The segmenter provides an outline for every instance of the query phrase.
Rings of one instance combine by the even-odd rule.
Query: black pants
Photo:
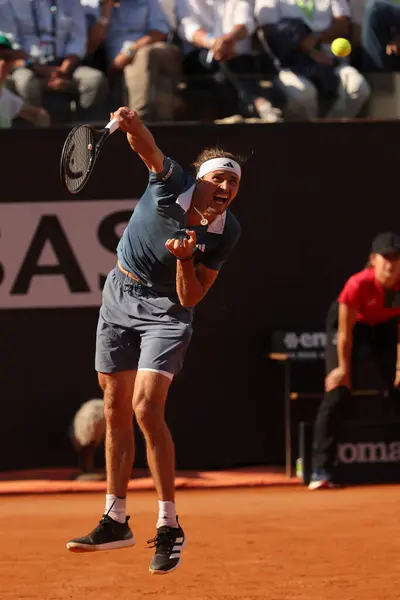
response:
[[[221,118],[237,113],[243,113],[243,109],[240,105],[235,91],[232,86],[219,71],[215,63],[207,63],[206,59],[208,51],[204,49],[197,49],[184,56],[183,70],[186,75],[196,75],[199,80],[193,79],[188,82],[188,95],[195,95],[197,103],[202,97],[205,105],[211,100],[216,104],[216,117]],[[238,55],[227,62],[231,71],[238,75],[241,79],[241,83],[248,93],[256,97],[264,97],[277,107],[283,105],[284,101],[282,94],[279,88],[273,85],[269,88],[261,88],[258,82],[256,61],[252,55]],[[243,114],[244,117],[249,117],[249,114]],[[254,78],[248,77],[254,74]]]
[[[353,342],[351,362],[351,380],[353,389],[365,387],[365,371],[372,361],[378,369],[384,387],[388,389],[393,401],[393,410],[397,411],[400,402],[399,393],[393,386],[396,372],[397,350],[397,318],[372,326],[362,323],[356,323],[353,332]],[[337,443],[341,425],[349,414],[350,408],[350,391],[343,385],[329,392],[325,393],[317,414],[314,430],[312,470],[324,469],[331,472],[335,463]],[[338,366],[336,339],[338,323],[338,303],[334,302],[329,310],[326,323],[327,339],[325,361],[327,374]]]

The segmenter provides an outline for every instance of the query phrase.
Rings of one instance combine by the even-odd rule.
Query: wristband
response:
[[[177,256],[177,260],[182,261],[180,262],[191,260],[194,258],[192,254],[190,257],[184,258],[178,258]]]

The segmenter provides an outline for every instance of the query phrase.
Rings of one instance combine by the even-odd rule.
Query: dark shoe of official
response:
[[[135,545],[135,540],[128,523],[130,516],[126,517],[125,523],[119,523],[108,516],[104,515],[94,530],[86,536],[73,539],[67,542],[66,546],[69,551],[77,553],[119,549]]]
[[[149,567],[150,574],[167,574],[174,570],[179,566],[181,559],[181,552],[185,544],[185,536],[183,531],[179,524],[177,528],[167,526],[163,526],[157,529],[157,535],[152,539],[147,542],[150,548],[156,548],[155,553]]]

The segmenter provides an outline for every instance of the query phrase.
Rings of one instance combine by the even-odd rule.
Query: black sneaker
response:
[[[181,559],[181,552],[185,544],[185,536],[181,527],[176,528],[167,526],[163,526],[157,529],[157,535],[152,539],[147,542],[151,548],[156,547],[155,553],[149,567],[150,574],[166,574],[174,570],[179,566]]]
[[[119,523],[108,516],[104,515],[95,529],[89,535],[67,541],[66,548],[72,552],[91,552],[95,551],[119,549],[135,545],[135,540],[128,524],[129,516],[126,519],[125,523]]]

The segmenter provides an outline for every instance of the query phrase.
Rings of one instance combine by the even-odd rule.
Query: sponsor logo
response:
[[[400,441],[395,441],[388,443],[381,441],[377,442],[343,443],[338,444],[338,451],[337,456],[339,461],[344,464],[384,463],[395,463],[400,462]]]
[[[116,263],[116,247],[138,200],[81,201],[41,203],[0,204],[0,309],[78,307],[100,306],[101,294],[106,276]]]
[[[225,167],[234,168],[234,164],[233,166],[232,162],[226,162],[228,163],[224,163],[224,165]]]
[[[289,350],[306,349],[304,350],[315,349],[324,349],[326,345],[326,339],[327,337],[325,332],[303,332],[298,334],[294,332],[287,332],[283,339],[285,345]]]
[[[285,352],[293,359],[319,359],[324,358],[327,339],[327,335],[324,331],[308,332],[297,332],[290,331],[286,332],[277,332],[273,337],[274,350],[278,352]],[[332,341],[336,345],[336,333]]]

